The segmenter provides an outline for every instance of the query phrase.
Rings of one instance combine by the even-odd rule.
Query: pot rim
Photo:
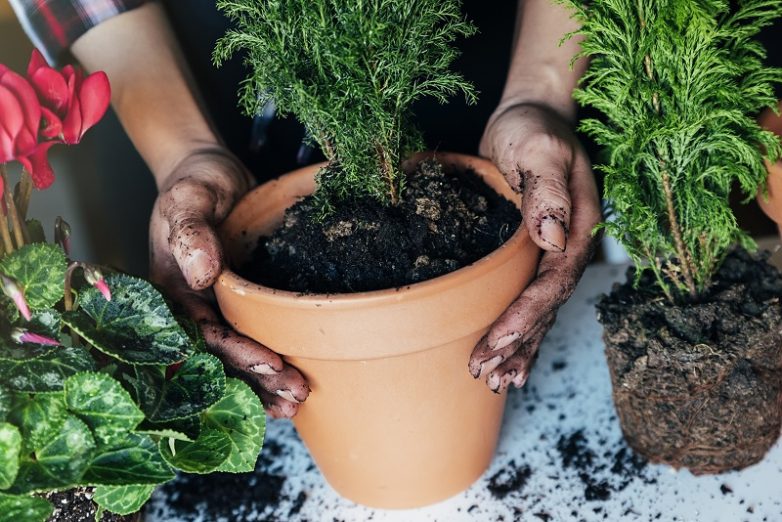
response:
[[[526,251],[528,243],[532,242],[523,219],[519,226],[511,237],[499,247],[476,261],[456,270],[431,279],[407,285],[378,290],[347,293],[317,293],[307,294],[274,288],[255,283],[240,276],[226,265],[218,279],[218,283],[239,294],[252,294],[255,299],[283,306],[299,308],[319,308],[340,309],[382,305],[425,296],[440,292],[457,284],[475,279],[522,251]],[[475,170],[498,169],[489,159],[459,153],[439,152],[427,152],[414,155],[412,159],[419,160],[435,156],[447,163],[453,163],[465,166],[477,166]],[[280,181],[302,175],[316,169],[320,169],[326,162],[307,166],[285,174],[271,181]],[[521,195],[515,193],[507,184],[507,191],[500,191],[495,186],[491,188],[514,203],[521,210]],[[263,188],[267,184],[261,184],[242,198],[235,207],[239,207],[250,194]],[[509,197],[512,193],[516,197]]]

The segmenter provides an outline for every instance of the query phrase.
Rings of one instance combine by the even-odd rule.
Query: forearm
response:
[[[176,165],[195,151],[220,147],[220,141],[198,101],[198,97],[181,51],[160,5],[152,3],[117,16],[95,27],[75,41],[71,51],[87,70],[102,70],[106,72],[112,85],[112,104],[130,138],[154,174],[158,187],[162,186]]]
[[[556,112],[565,119],[572,122],[576,115],[576,106],[572,98],[572,92],[576,85],[586,66],[586,60],[578,60],[571,69],[570,64],[573,57],[579,50],[580,38],[569,39],[560,46],[560,41],[564,35],[579,28],[566,9],[550,0],[519,0],[519,12],[512,59],[498,114],[502,109],[525,103],[540,105]]]

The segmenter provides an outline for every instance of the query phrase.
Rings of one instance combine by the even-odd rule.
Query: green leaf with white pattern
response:
[[[0,493],[0,522],[45,522],[51,516],[53,509],[50,503],[39,497],[10,495]]]
[[[31,309],[36,310],[51,308],[63,298],[63,291],[67,262],[65,255],[61,248],[54,245],[38,243],[27,245],[0,259],[0,271],[18,281],[22,287],[27,303]]]
[[[68,408],[79,416],[92,430],[98,442],[102,444],[107,444],[116,438],[123,437],[137,426],[144,418],[143,412],[138,408],[128,392],[122,387],[120,383],[108,375],[100,373],[79,373],[67,379],[64,384],[65,398]]]
[[[12,408],[12,396],[10,392],[0,385],[0,422],[5,421]]]
[[[7,489],[12,485],[16,477],[19,467],[19,456],[22,444],[22,437],[17,427],[8,423],[0,423],[0,489]]]
[[[178,369],[171,379],[166,379],[166,368],[160,366],[156,367],[144,366],[135,368],[135,378],[128,378],[136,393],[137,399],[147,418],[154,423],[189,417],[203,412],[222,397],[225,389],[225,376],[222,364],[217,358],[209,354],[198,354],[186,360]]]
[[[16,393],[13,408],[9,415],[9,420],[18,426],[23,436],[25,452],[33,452],[42,448],[59,435],[65,422],[69,415],[66,406],[63,392],[38,394]]]
[[[69,415],[64,422],[60,431],[53,439],[35,451],[33,457],[22,456],[19,473],[11,491],[15,493],[39,492],[72,487],[80,483],[82,477],[92,458],[95,447],[95,442],[89,429],[84,423],[75,416]]]
[[[138,512],[150,498],[156,486],[154,485],[128,485],[124,486],[100,486],[96,487],[93,498],[94,502],[106,510],[119,515],[128,515]]]
[[[123,441],[100,448],[90,465],[84,477],[84,483],[96,485],[114,485],[121,486],[131,484],[159,484],[175,478],[174,472],[161,456],[157,446],[149,436],[132,433]]]
[[[121,361],[135,365],[167,365],[184,360],[192,351],[191,341],[172,315],[162,295],[147,281],[122,274],[112,274],[106,277],[106,281],[112,292],[112,300],[108,301],[94,288],[85,289],[79,297],[79,310],[64,313],[63,321],[95,348]]]
[[[239,379],[229,378],[226,382],[225,394],[223,398],[202,414],[202,422],[205,428],[212,428],[223,432],[228,435],[232,443],[231,453],[228,458],[217,470],[236,473],[253,471],[262,446],[265,432],[265,414],[262,404],[257,396],[248,385]]]
[[[194,416],[181,419],[163,422],[152,422],[148,420],[143,421],[136,429],[136,433],[144,433],[155,436],[174,438],[177,440],[182,440],[191,442],[199,437],[201,430],[201,420],[199,416]]]
[[[66,379],[79,372],[95,370],[95,362],[86,349],[77,347],[57,347],[56,349],[30,360],[0,360],[0,380],[9,390],[25,392],[48,392],[61,390]]]
[[[211,473],[219,469],[232,452],[232,440],[226,432],[214,429],[205,429],[195,442],[183,442],[172,439],[161,439],[158,444],[163,458],[172,466],[188,473],[205,474]]]

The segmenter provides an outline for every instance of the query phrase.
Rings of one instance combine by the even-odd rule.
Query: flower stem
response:
[[[26,219],[29,207],[29,204],[33,188],[32,176],[23,168],[20,181],[15,192],[15,201],[21,221],[24,222]]]
[[[2,201],[0,201],[0,215],[2,215],[2,219],[0,219],[0,237],[1,235],[5,254],[13,253],[14,248],[9,229],[8,216],[2,207]],[[8,187],[7,184],[3,183],[3,192],[0,196],[5,200],[5,196],[8,191]],[[5,180],[5,166],[0,164],[0,176]]]
[[[23,229],[22,222],[19,216],[12,192],[8,182],[7,172],[3,166],[0,170],[0,176],[2,176],[4,184],[4,195],[8,212],[13,228],[14,238],[16,242],[16,247],[20,248],[26,244],[25,239],[25,235]]]

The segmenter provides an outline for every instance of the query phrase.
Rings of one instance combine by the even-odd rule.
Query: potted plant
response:
[[[618,284],[598,303],[598,317],[603,326],[614,400],[622,430],[630,446],[649,460],[687,468],[697,474],[739,469],[759,461],[779,436],[782,417],[782,307],[782,276],[760,256],[747,253],[754,243],[738,226],[727,199],[736,184],[749,199],[765,186],[764,156],[775,162],[782,152],[777,136],[760,128],[752,116],[765,107],[776,105],[772,84],[782,78],[781,71],[763,66],[764,51],[753,37],[782,12],[782,2],[748,0],[740,3],[619,0],[615,2],[592,1],[588,9],[577,2],[569,2],[582,25],[583,53],[593,61],[576,96],[581,104],[598,109],[604,118],[583,120],[581,128],[605,148],[605,196],[614,218],[601,227],[625,246],[635,265],[624,284]]]
[[[458,91],[473,99],[473,88],[449,68],[457,54],[452,42],[475,31],[461,15],[458,0],[411,0],[386,2],[218,0],[218,5],[236,25],[218,44],[214,60],[219,64],[241,49],[251,72],[242,90],[242,104],[248,114],[256,114],[271,99],[281,113],[296,115],[328,159],[327,163],[298,170],[265,184],[246,196],[222,225],[222,238],[233,270],[225,270],[215,288],[222,313],[235,329],[280,353],[306,376],[313,391],[293,421],[328,482],[343,496],[374,507],[405,508],[433,503],[467,488],[489,465],[498,436],[506,396],[492,393],[467,372],[467,362],[474,346],[534,275],[539,252],[520,223],[520,200],[489,160],[442,152],[412,155],[424,149],[410,113],[413,101],[428,95],[443,101]]]
[[[77,143],[89,127],[98,122],[109,105],[109,84],[104,73],[85,76],[71,66],[59,71],[48,67],[38,53],[34,52],[27,79],[0,65],[0,168],[0,189],[4,201],[0,230],[3,244],[0,261],[0,520],[57,521],[101,519],[104,511],[133,518],[158,485],[174,478],[175,472],[208,473],[215,471],[242,472],[253,470],[263,439],[265,420],[262,404],[247,384],[226,376],[221,362],[206,351],[195,327],[176,319],[161,294],[147,281],[119,273],[105,275],[96,266],[69,260],[70,227],[60,219],[55,228],[55,244],[46,243],[40,223],[25,218],[32,188],[45,189],[54,179],[45,154],[54,143]],[[25,167],[13,191],[4,164],[16,158]]]

